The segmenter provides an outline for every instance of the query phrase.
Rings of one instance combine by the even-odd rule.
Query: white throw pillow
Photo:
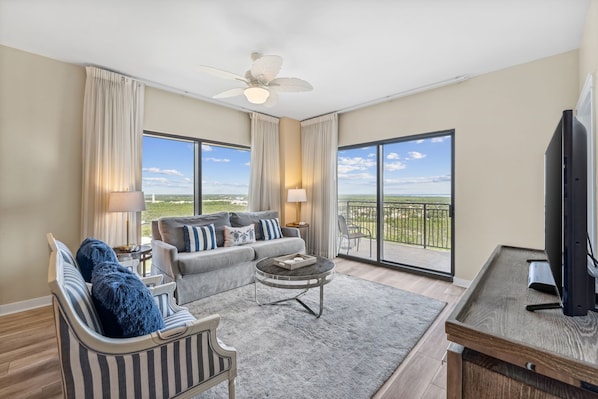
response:
[[[254,228],[254,224],[246,226],[238,227],[234,227],[224,226],[224,246],[226,247],[242,245],[250,243],[256,242],[256,237]]]

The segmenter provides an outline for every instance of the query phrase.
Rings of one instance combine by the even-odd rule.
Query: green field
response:
[[[448,207],[451,197],[425,196],[386,196],[384,201],[385,223],[384,237],[387,240],[416,245],[423,245],[440,248],[450,248],[450,219],[448,215]],[[189,195],[156,195],[146,197],[146,210],[142,214],[142,236],[151,237],[151,221],[161,217],[174,216],[190,216],[194,214],[193,196]],[[338,206],[340,214],[346,215],[350,222],[370,229],[375,237],[377,219],[376,214],[376,201],[375,196],[358,195],[339,196]],[[247,197],[240,195],[204,195],[202,202],[202,214],[206,214],[223,211],[247,211]]]
[[[194,215],[193,195],[156,195],[152,197],[146,195],[146,210],[142,212],[142,236],[147,237],[151,237],[151,221],[156,220],[161,217],[176,216],[189,216]],[[236,195],[204,195],[202,203],[202,214],[206,214],[224,211],[247,211],[246,196]]]

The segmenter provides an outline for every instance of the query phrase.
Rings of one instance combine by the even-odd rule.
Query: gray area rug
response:
[[[284,398],[308,398],[347,399],[370,398],[392,374],[445,306],[444,302],[338,273],[324,289],[324,312],[319,320],[310,314],[296,301],[260,307],[254,302],[254,284],[249,285],[187,304],[190,311],[197,317],[218,313],[221,317],[217,335],[224,342],[237,350],[238,375],[236,382],[236,398],[241,399]],[[259,284],[257,288],[260,301],[283,298],[298,291],[275,289]],[[227,383],[222,383],[197,397],[203,399],[227,398]],[[317,310],[319,305],[319,289],[312,289],[302,298],[312,309]]]

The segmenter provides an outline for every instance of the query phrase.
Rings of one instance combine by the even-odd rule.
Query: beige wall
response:
[[[596,73],[598,70],[598,0],[592,0],[589,7],[580,44],[579,55],[579,88],[582,89],[588,74],[593,74],[594,79],[597,78]],[[595,80],[594,82],[594,87],[598,86]],[[598,101],[595,101],[595,105],[598,105]]]
[[[79,245],[81,186],[81,144],[82,110],[85,80],[84,68],[59,62],[6,47],[0,46],[0,254],[0,305],[44,296],[49,294],[47,286],[48,252],[46,233],[51,232],[69,245],[74,246]]]
[[[543,248],[543,156],[545,148],[563,110],[575,106],[578,93],[578,51],[567,53],[473,78],[465,82],[343,114],[339,117],[339,146],[451,129],[455,129],[455,269],[457,279],[472,280],[497,243],[538,248]]]
[[[247,146],[251,145],[250,130],[250,119],[247,113],[230,109],[186,96],[149,87],[146,87],[144,117],[144,129],[150,131],[204,139],[227,143]]]

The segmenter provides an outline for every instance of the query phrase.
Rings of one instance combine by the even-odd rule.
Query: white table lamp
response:
[[[296,204],[296,223],[299,224],[300,222],[300,205],[298,205],[302,202],[307,202],[306,191],[305,189],[299,189],[295,188],[297,189],[289,189],[288,192],[287,198],[287,202],[295,202]]]
[[[129,241],[129,213],[132,212],[142,211],[146,209],[145,204],[144,193],[141,191],[124,191],[120,192],[110,192],[108,212],[126,212],[126,245],[123,249],[129,250],[134,247]]]

